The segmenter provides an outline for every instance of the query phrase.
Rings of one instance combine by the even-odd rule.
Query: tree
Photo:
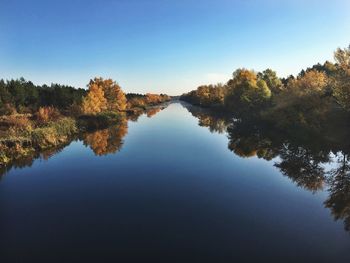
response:
[[[86,114],[94,114],[98,113],[107,109],[107,101],[104,95],[104,92],[101,86],[96,79],[94,80],[90,80],[90,82],[88,86],[89,87],[89,91],[87,95],[84,98],[82,102],[82,112]]]
[[[328,83],[328,79],[326,74],[324,72],[320,72],[316,70],[311,70],[306,72],[303,76],[296,78],[298,79],[293,79],[288,82],[287,87],[288,90],[294,90],[303,95],[308,94],[306,93],[324,92],[325,89]]]
[[[276,94],[280,92],[283,88],[283,86],[282,82],[277,76],[276,72],[270,69],[267,69],[261,73],[259,71],[258,76],[258,78],[265,81],[269,89],[271,90],[272,94]]]
[[[333,88],[333,95],[336,100],[345,110],[350,111],[350,47],[343,49],[339,48],[335,51],[334,56],[337,63],[338,69],[336,76],[334,79]]]
[[[271,91],[264,80],[258,78],[255,72],[250,70],[244,69],[237,69],[233,74],[233,78],[227,82],[227,95],[225,98],[225,106],[230,110],[239,113],[255,113],[256,110],[260,110],[269,100],[271,96]]]
[[[108,79],[104,80],[101,78],[95,78],[94,80],[97,85],[101,87],[104,92],[104,95],[107,101],[107,109],[111,111],[122,111],[126,109],[127,101],[126,97],[120,86],[114,81],[112,79]]]
[[[297,78],[290,78],[284,90],[283,90],[273,98],[273,106],[265,116],[277,126],[281,128],[287,128],[291,126],[301,126],[313,129],[317,129],[321,128],[322,121],[327,118],[327,114],[331,108],[331,97],[327,96],[328,78],[325,73],[314,70],[310,70],[301,75]]]

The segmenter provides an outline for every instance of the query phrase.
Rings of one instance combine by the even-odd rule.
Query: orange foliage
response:
[[[94,114],[98,113],[107,109],[107,101],[104,95],[104,92],[102,88],[99,84],[96,78],[94,79],[96,80],[90,80],[90,82],[88,86],[89,90],[88,94],[84,98],[82,104],[82,112],[86,114]]]
[[[120,87],[116,82],[111,79],[95,78],[94,80],[90,80],[89,86],[89,90],[88,94],[84,99],[82,105],[82,112],[86,114],[95,114],[101,112],[105,110],[116,111],[124,111],[127,105],[127,101],[124,93]]]
[[[119,124],[106,129],[100,130],[87,134],[84,139],[84,144],[90,146],[90,147],[96,155],[100,156],[115,152],[120,150],[122,146],[124,136],[128,133],[127,119],[121,119]]]
[[[26,130],[31,129],[32,125],[32,123],[28,117],[29,116],[25,115],[13,114],[15,115],[4,116],[0,117],[0,126],[2,126],[8,128],[12,128],[15,130]]]
[[[107,100],[107,106],[108,110],[115,111],[121,111],[125,110],[127,102],[126,97],[120,86],[114,81],[111,79],[104,80],[101,78],[96,79],[95,77],[95,81],[101,86],[104,91],[105,97]]]
[[[162,108],[157,107],[159,108],[154,108],[148,109],[146,113],[147,115],[147,117],[151,118],[153,116],[157,114],[161,109]]]
[[[321,91],[326,87],[328,80],[326,75],[324,72],[320,72],[316,70],[312,70],[307,72],[306,72],[304,76],[298,78],[290,81],[288,84],[287,88],[291,89],[295,89],[297,91],[304,92],[308,92]]]
[[[58,109],[57,109],[53,107],[49,106],[47,107],[40,107],[37,113],[37,120],[41,123],[43,124],[48,122],[50,121],[57,120],[61,115]]]
[[[164,102],[171,99],[170,98],[170,97],[166,95],[161,95],[148,93],[144,96],[146,96],[146,103],[152,105],[158,104]]]

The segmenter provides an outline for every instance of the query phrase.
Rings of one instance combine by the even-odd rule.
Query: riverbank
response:
[[[30,114],[17,114],[0,117],[0,166],[4,166],[16,160],[31,156],[37,152],[59,147],[68,143],[73,139],[83,133],[105,129],[111,126],[123,122],[128,119],[134,119],[144,113],[152,115],[155,109],[167,107],[168,103],[159,103],[161,104],[133,108],[123,111],[118,112],[114,111],[104,112],[93,115],[65,116],[61,116],[54,120],[43,123],[38,122],[34,115]]]

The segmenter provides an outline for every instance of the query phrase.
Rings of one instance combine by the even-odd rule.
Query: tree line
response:
[[[232,77],[226,84],[206,85],[201,86],[194,90],[181,96],[180,99],[195,105],[213,108],[231,113],[239,118],[261,118],[273,122],[280,127],[287,127],[292,124],[298,126],[308,126],[314,128],[321,128],[323,121],[340,112],[347,113],[350,111],[350,46],[347,48],[338,48],[334,53],[335,63],[327,61],[323,64],[317,64],[300,72],[296,77],[292,75],[286,78],[279,78],[274,70],[268,69],[261,72],[257,72],[243,68],[237,70],[233,73]]]
[[[57,84],[45,85],[35,85],[30,81],[25,80],[23,77],[19,79],[6,80],[0,79],[0,115],[9,115],[14,112],[25,113],[36,112],[40,107],[51,106],[60,109],[65,110],[74,104],[80,104],[83,98],[86,94],[86,90],[79,88],[77,89],[71,86]]]
[[[87,84],[88,89],[76,88],[69,86],[57,84],[45,85],[35,85],[30,81],[21,78],[17,79],[6,80],[0,79],[0,115],[10,115],[14,113],[37,113],[41,108],[48,107],[53,108],[61,112],[87,114],[95,114],[106,111],[124,111],[131,108],[138,107],[144,107],[150,105],[155,105],[170,100],[170,97],[164,94],[152,94],[148,93],[144,95],[140,94],[125,94],[120,86],[116,82],[111,79],[94,78]]]

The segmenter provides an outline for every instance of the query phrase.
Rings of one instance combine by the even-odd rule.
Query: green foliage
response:
[[[69,118],[63,118],[59,120],[48,124],[47,126],[34,129],[31,134],[32,141],[34,146],[40,149],[44,149],[50,147],[56,146],[66,141],[70,136],[74,135],[78,131],[75,119]]]
[[[78,125],[80,130],[94,130],[99,129],[106,128],[111,125],[116,124],[117,124],[123,115],[123,113],[113,112],[103,112],[93,115],[83,115],[79,116],[78,121]]]
[[[14,106],[18,112],[33,112],[37,111],[39,107],[48,106],[52,106],[66,111],[74,102],[80,104],[82,99],[86,92],[84,89],[76,89],[72,87],[56,84],[37,86],[31,82],[21,78],[14,80],[14,79],[5,81],[1,78],[0,83],[0,109],[2,113],[6,113],[5,106],[10,105]]]
[[[283,89],[283,85],[282,82],[277,76],[276,72],[270,69],[266,69],[266,70],[257,74],[258,78],[264,81],[269,89],[271,90],[272,94],[277,94]]]
[[[333,94],[338,104],[346,110],[350,112],[350,47],[342,49],[338,48],[334,55],[336,61],[339,68],[336,75],[333,79]]]
[[[336,64],[327,61],[323,64],[318,64],[301,71],[296,77],[292,75],[286,78],[278,78],[277,74],[273,70],[269,69],[256,73],[251,70],[239,69],[234,72],[232,78],[225,85],[220,87],[220,95],[216,95],[219,89],[214,88],[210,85],[201,86],[194,90],[181,96],[180,99],[196,105],[207,107],[212,107],[221,103],[223,109],[232,114],[237,118],[264,118],[280,128],[297,127],[308,127],[312,129],[319,129],[324,128],[324,121],[336,112],[342,116],[342,111],[346,112],[350,112],[350,46],[344,49],[338,48],[334,55]]]
[[[49,124],[49,126],[53,128],[56,132],[58,136],[71,136],[77,133],[78,129],[77,130],[77,125],[76,120],[73,119],[68,117],[66,117],[56,121],[55,121]]]
[[[181,96],[180,99],[184,101],[187,101],[195,105],[199,105],[205,107],[223,107],[226,89],[226,86],[225,86],[220,83],[219,84],[213,85],[204,85],[199,87],[195,90]]]
[[[237,69],[233,74],[233,78],[228,82],[227,86],[227,94],[225,98],[225,105],[230,111],[238,113],[238,114],[250,112],[251,113],[256,112],[264,108],[268,103],[270,99],[271,95],[271,91],[264,80],[258,78],[255,72],[244,69]]]

